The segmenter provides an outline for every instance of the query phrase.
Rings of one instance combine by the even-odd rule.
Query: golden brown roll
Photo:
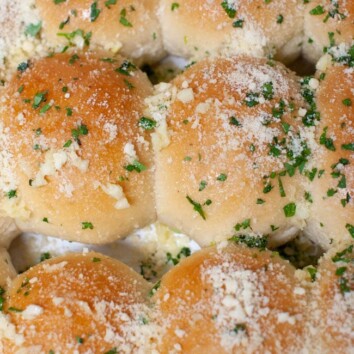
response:
[[[354,103],[353,87],[354,77],[353,69],[347,65],[330,64],[326,70],[318,72],[319,84],[316,94],[316,103],[320,118],[319,124],[316,128],[316,140],[319,146],[312,158],[312,176],[309,180],[309,190],[311,201],[311,209],[305,232],[312,239],[326,249],[337,246],[336,244],[353,240],[354,234],[354,115],[353,107]]]
[[[189,235],[203,246],[226,239],[236,233],[270,234],[270,245],[287,242],[303,227],[307,211],[302,202],[304,191],[297,171],[305,165],[310,152],[307,139],[311,137],[312,128],[304,127],[302,122],[306,104],[300,94],[300,86],[296,77],[282,65],[262,59],[246,57],[235,57],[227,59],[204,60],[193,66],[167,86],[157,88],[163,90],[148,101],[152,117],[158,121],[158,127],[153,139],[156,151],[156,175],[155,188],[158,218],[162,222]]]
[[[308,1],[305,6],[304,19],[304,30],[303,55],[309,60],[315,63],[323,54],[327,50],[325,49],[341,43],[351,43],[354,38],[354,1],[339,0],[337,1],[327,0],[314,0],[312,1]]]
[[[149,140],[149,132],[143,124],[143,99],[153,91],[147,77],[127,60],[106,58],[102,53],[94,54],[77,53],[57,55],[29,63],[22,63],[17,74],[1,93],[0,114],[1,139],[5,142],[6,149],[0,160],[0,165],[8,167],[0,171],[2,192],[1,207],[7,214],[15,219],[18,226],[22,231],[31,231],[77,241],[93,243],[102,243],[112,241],[128,234],[134,229],[151,223],[155,217],[152,174],[151,170],[152,158]]]
[[[279,0],[267,1],[261,0],[251,1],[247,0],[241,1],[227,0],[223,1],[185,0],[174,2],[167,0],[161,0],[159,15],[162,29],[164,44],[167,51],[173,54],[190,58],[198,58],[221,53],[227,54],[244,53],[261,57],[273,56],[282,61],[289,62],[295,59],[300,54],[302,38],[303,18],[303,11],[301,2],[296,0],[284,1]]]
[[[345,247],[331,249],[321,260],[316,276],[317,280],[312,291],[312,300],[308,305],[308,331],[310,342],[315,352],[327,354],[335,352],[346,353],[351,353],[354,346],[354,262],[353,242]]]
[[[156,14],[158,0],[135,1],[119,0],[98,0],[94,1],[88,0],[78,0],[56,1],[36,0],[42,22],[42,36],[49,46],[58,47],[74,45],[80,47],[89,46],[94,49],[100,48],[110,50],[114,53],[118,51],[123,55],[133,59],[139,63],[146,62],[154,62],[160,59],[164,54],[162,43],[161,29]]]
[[[17,350],[45,353],[68,353],[87,352],[104,353],[109,351],[131,353],[136,350],[144,339],[141,335],[143,328],[148,320],[148,308],[146,304],[150,285],[139,275],[122,263],[97,253],[89,253],[64,256],[39,264],[16,278],[5,297],[4,315],[6,316],[7,328],[15,327],[12,333],[6,332],[2,337],[3,353],[13,353]]]
[[[160,286],[153,297],[157,310],[157,320],[162,322],[165,331],[159,351],[163,353],[217,353],[286,352],[293,353],[302,346],[303,306],[306,302],[306,292],[298,283],[294,275],[295,269],[286,261],[268,251],[231,244],[223,243],[215,247],[207,248],[184,260],[162,278]]]

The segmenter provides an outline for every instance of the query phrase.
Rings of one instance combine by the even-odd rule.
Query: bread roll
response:
[[[151,114],[159,123],[154,139],[156,154],[156,181],[155,188],[158,218],[162,222],[189,235],[203,246],[226,239],[236,233],[251,232],[270,235],[270,245],[281,244],[292,238],[304,225],[306,211],[302,204],[304,192],[297,170],[299,166],[305,164],[309,151],[307,139],[312,128],[303,127],[302,114],[306,105],[300,94],[300,86],[296,77],[283,66],[266,60],[247,57],[236,57],[227,59],[204,60],[193,66],[173,81],[171,85],[149,102]],[[164,127],[167,123],[167,133]]]
[[[298,283],[294,275],[295,269],[286,261],[268,251],[248,248],[240,245],[222,244],[215,247],[207,248],[184,260],[162,278],[161,284],[153,298],[158,312],[157,316],[166,331],[163,335],[160,353],[180,352],[185,353],[223,353],[282,352],[292,353],[301,347],[303,307],[306,302],[306,292]]]
[[[319,148],[313,156],[312,163],[315,176],[308,186],[312,201],[310,214],[305,231],[309,237],[326,249],[334,247],[343,242],[353,241],[354,233],[354,124],[354,113],[353,109],[354,101],[353,89],[354,73],[352,68],[334,63],[329,65],[325,71],[319,71],[318,75],[321,79],[316,94],[317,109],[320,114],[320,119],[316,133],[316,138]]]
[[[8,253],[4,248],[0,248],[0,288],[4,288],[10,280],[16,276],[16,272],[11,262],[11,261],[10,257]],[[1,298],[1,293],[0,296]]]
[[[162,0],[159,15],[161,21],[164,44],[167,51],[173,54],[190,58],[199,58],[220,53],[234,54],[244,53],[257,56],[273,56],[282,61],[289,62],[295,59],[299,55],[301,50],[303,19],[302,5],[300,1],[294,0],[287,1],[275,0],[271,1],[257,0],[252,1],[248,0],[240,1],[229,0],[225,1],[213,0],[209,1],[199,0],[182,0],[174,3],[168,0]]]
[[[13,219],[9,217],[4,217],[0,216],[0,247],[4,247],[7,248],[11,245],[10,244],[14,239],[14,238],[20,234],[20,232],[15,223]]]
[[[17,350],[21,352],[47,353],[52,352],[59,353],[70,353],[85,352],[103,353],[114,350],[126,353],[132,353],[143,339],[140,335],[147,317],[148,308],[145,304],[150,286],[142,277],[123,264],[97,253],[89,253],[84,255],[76,254],[61,257],[47,261],[36,266],[16,278],[6,296],[4,313],[7,317],[8,325],[15,325],[15,333],[11,336],[1,338],[4,354],[13,353]]]
[[[88,0],[49,1],[43,0],[36,0],[36,5],[43,21],[42,26],[42,36],[48,45],[55,47],[74,44],[80,47],[90,44],[91,48],[110,50],[114,53],[118,51],[123,55],[133,59],[139,63],[159,61],[164,54],[160,26],[156,14],[158,0],[129,1],[125,0],[92,1]]]
[[[126,59],[107,59],[102,53],[94,54],[79,53],[75,54],[60,54],[29,63],[23,63],[18,73],[1,93],[0,114],[0,136],[6,147],[6,154],[1,155],[0,165],[8,167],[0,172],[2,192],[1,207],[7,214],[15,219],[18,226],[22,231],[31,231],[86,243],[106,243],[127,235],[136,228],[142,227],[154,221],[155,214],[151,165],[152,159],[148,133],[139,122],[143,116],[143,99],[152,92],[148,78]]]
[[[314,348],[313,352],[327,354],[335,352],[342,353],[351,353],[354,346],[354,259],[353,244],[348,244],[338,249],[334,248],[323,257],[318,268],[316,276],[317,280],[312,293],[312,300],[308,305],[307,310],[308,314],[310,342]]]
[[[342,0],[338,1],[326,0],[316,0],[312,1],[308,1],[305,6],[304,19],[304,28],[303,55],[310,61],[314,63],[322,56],[326,49],[336,44],[345,43],[351,43],[354,38],[354,2]]]

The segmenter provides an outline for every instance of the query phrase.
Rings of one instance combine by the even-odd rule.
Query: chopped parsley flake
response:
[[[345,198],[343,199],[341,199],[341,203],[343,207],[344,207],[349,203],[351,198],[349,194],[350,193],[347,193]]]
[[[62,30],[65,26],[67,24],[70,22],[70,16],[68,16],[66,20],[62,21],[59,25],[59,29]]]
[[[23,62],[18,65],[17,70],[21,72],[23,72],[27,69],[29,68],[29,62],[27,61],[28,62]]]
[[[273,84],[272,82],[268,82],[264,84],[263,83],[262,89],[262,93],[264,97],[266,100],[270,100],[272,99],[274,95],[274,91]]]
[[[156,121],[150,118],[145,117],[141,117],[143,118],[140,118],[138,123],[139,127],[140,127],[146,130],[151,130],[155,128],[157,123],[156,122]]]
[[[203,191],[206,187],[207,186],[207,182],[203,180],[202,180],[199,185],[199,191]]]
[[[352,253],[354,245],[350,245],[349,247],[340,252],[336,253],[336,254],[332,259],[332,261],[336,263],[336,262],[340,262],[349,263],[350,261],[351,260],[347,257],[345,256]]]
[[[131,72],[135,71],[137,69],[136,66],[127,60],[124,60],[120,67],[115,70],[118,73],[123,74],[121,75],[131,76]]]
[[[11,190],[7,192],[6,195],[8,198],[9,199],[11,199],[17,197],[17,190]]]
[[[65,108],[66,112],[67,117],[68,116],[72,116],[73,112],[71,108],[67,107]]]
[[[57,36],[63,37],[67,39],[69,43],[69,44],[73,46],[75,44],[71,41],[77,36],[78,36],[84,39],[84,44],[87,46],[89,46],[91,37],[92,37],[92,32],[85,33],[83,30],[79,29],[75,30],[75,31],[68,33],[63,32],[57,33]],[[64,48],[62,52],[65,52],[67,48],[68,47]]]
[[[244,230],[248,228],[252,228],[250,227],[251,223],[251,219],[245,219],[244,221],[235,225],[234,227],[236,231],[240,231],[242,229]]]
[[[354,237],[354,226],[350,224],[346,224],[346,228],[350,234],[353,239]]]
[[[40,104],[46,100],[46,98],[48,91],[43,91],[45,92],[40,92],[36,93],[33,100],[33,105],[31,106],[35,109],[37,109],[40,105]]]
[[[330,47],[336,46],[335,45],[335,41],[334,37],[335,33],[333,32],[328,32],[329,41],[330,43]]]
[[[171,253],[169,252],[166,254],[167,258],[167,263],[172,263],[173,265],[177,265],[183,257],[184,258],[188,257],[191,255],[191,251],[190,248],[186,247],[183,247],[180,252],[175,256],[177,257],[173,257]]]
[[[284,132],[285,132],[286,135],[290,130],[291,126],[287,123],[286,122],[282,122],[281,124]]]
[[[42,253],[40,257],[40,262],[42,262],[46,260],[48,260],[52,258],[51,254],[48,252],[44,252],[46,253]]]
[[[117,0],[109,0],[105,1],[105,5],[109,10],[111,5],[115,5],[117,2]]]
[[[235,21],[234,21],[232,25],[234,28],[243,28],[244,20],[245,19],[239,19]]]
[[[42,22],[37,23],[39,24],[30,24],[26,27],[25,34],[30,36],[35,37],[40,31],[42,27]]]
[[[259,94],[257,93],[250,92],[246,94],[246,97],[244,101],[245,103],[248,107],[253,107],[259,104]]]
[[[130,90],[134,89],[135,87],[131,82],[126,79],[123,80],[125,84],[128,88]]]
[[[339,285],[341,293],[343,294],[351,291],[351,290],[348,284],[348,280],[346,278],[342,277],[340,278],[339,279]]]
[[[72,142],[72,140],[70,139],[68,140],[64,143],[63,148],[69,148],[71,146]]]
[[[333,197],[338,191],[335,189],[331,188],[327,190],[327,196],[329,197]]]
[[[319,15],[324,14],[325,11],[323,7],[324,6],[318,5],[309,12],[312,15]]]
[[[277,17],[276,23],[277,22],[279,24],[283,23],[284,17],[282,14],[279,14]]]
[[[286,197],[286,195],[282,181],[280,177],[278,177],[278,181],[280,196],[282,197]]]
[[[44,114],[49,110],[50,110],[52,106],[49,104],[47,104],[43,106],[40,110],[40,114]]]
[[[92,223],[90,222],[85,222],[87,221],[81,223],[82,225],[82,229],[84,230],[88,229],[92,230],[94,227]]]
[[[179,8],[180,6],[180,4],[175,2],[171,4],[171,11],[173,11]]]
[[[95,1],[91,4],[90,11],[90,21],[93,22],[98,18],[101,11],[101,10],[97,8],[97,1]]]
[[[84,339],[78,336],[76,336],[76,339],[77,343],[82,344],[84,343]]]
[[[147,167],[138,161],[136,160],[135,159],[132,163],[125,166],[124,167],[127,171],[131,172],[135,171],[139,173],[141,173],[143,171],[147,170]]]
[[[341,178],[338,183],[338,188],[343,189],[345,189],[347,186],[346,180],[346,176],[344,175],[342,175]]]
[[[71,134],[72,132],[72,137],[73,137],[75,141],[79,142],[79,138],[80,136],[84,136],[88,135],[88,129],[86,125],[82,124],[83,125],[79,125],[77,129],[72,129]]]
[[[231,118],[230,116],[230,121],[228,122],[232,125],[239,126],[241,126],[241,124],[236,117],[232,116]]]
[[[340,276],[344,274],[347,269],[347,267],[343,266],[345,267],[341,267],[337,268],[335,274],[338,276]]]
[[[313,203],[313,201],[311,193],[306,191],[304,195],[306,201],[310,202],[308,203]]]
[[[333,139],[327,137],[327,133],[328,127],[325,127],[323,130],[323,132],[320,137],[320,144],[325,146],[328,150],[335,151],[336,149],[333,142]]]
[[[246,330],[246,325],[244,324],[238,324],[234,327],[233,332],[235,332],[236,334],[240,332],[245,332]]]
[[[123,26],[128,27],[133,27],[133,26],[128,20],[126,17],[126,10],[127,9],[123,8],[120,13],[120,17],[119,21]]]
[[[101,261],[101,258],[95,257],[93,257],[92,260],[93,263],[97,263]]]
[[[283,209],[284,211],[285,216],[287,217],[291,217],[295,216],[296,212],[296,204],[294,203],[290,203],[286,205],[285,205]]]
[[[196,202],[191,198],[187,195],[186,198],[193,206],[193,208],[205,221],[206,219],[206,217],[203,209],[201,204],[197,202]]]
[[[72,65],[78,60],[80,59],[78,55],[76,54],[75,54],[71,56],[69,60],[69,64]]]
[[[0,288],[0,312],[4,311],[3,310],[3,306],[5,301],[5,299],[3,295],[5,294],[5,290],[1,287]]]
[[[267,236],[258,236],[242,235],[238,235],[231,238],[229,240],[238,244],[244,244],[248,246],[250,248],[255,248],[264,249],[267,247],[268,241]]]
[[[10,307],[9,306],[8,311],[19,313],[24,311],[21,309],[19,309],[15,307]]]
[[[227,175],[223,173],[221,173],[217,178],[217,180],[223,182],[227,180]]]
[[[347,144],[343,144],[341,147],[343,150],[354,151],[354,143],[351,143]]]
[[[317,270],[315,267],[310,266],[305,269],[308,271],[308,272],[311,278],[311,281],[314,282],[316,280]]]
[[[149,293],[149,297],[152,297],[156,292],[159,288],[161,284],[161,280],[159,280],[152,288]]]
[[[118,351],[116,347],[113,348],[103,354],[118,354]]]
[[[235,18],[237,12],[236,9],[235,9],[228,4],[230,3],[226,0],[224,0],[221,4],[222,7],[225,11],[229,17],[230,18]]]
[[[263,192],[265,194],[269,193],[274,187],[274,185],[273,187],[270,183],[268,184],[264,187]]]
[[[348,107],[352,105],[352,102],[350,98],[347,98],[343,100],[342,103],[346,106]]]

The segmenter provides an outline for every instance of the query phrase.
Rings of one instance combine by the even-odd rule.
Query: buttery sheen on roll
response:
[[[302,205],[304,191],[299,179],[298,168],[304,169],[310,151],[307,139],[313,128],[303,126],[302,120],[306,105],[301,96],[298,79],[282,65],[262,59],[243,57],[225,58],[204,60],[193,66],[173,81],[170,86],[158,87],[156,96],[148,101],[151,113],[159,122],[153,139],[156,151],[156,182],[155,187],[158,217],[160,221],[189,235],[203,246],[226,239],[235,233],[251,232],[270,235],[271,244],[283,243],[295,235],[304,224],[305,210]]]
[[[162,58],[164,54],[160,26],[156,14],[158,0],[129,1],[125,0],[113,1],[72,0],[64,1],[57,1],[35,0],[42,20],[42,35],[48,46],[55,47],[75,44],[80,47],[87,45],[96,48],[110,50],[114,53],[118,51],[123,55],[133,59],[140,63],[154,62]]]
[[[131,353],[138,347],[143,346],[141,342],[145,338],[141,335],[144,325],[143,320],[148,318],[147,294],[151,286],[142,277],[122,263],[97,253],[92,253],[63,256],[37,265],[15,279],[10,289],[6,292],[4,313],[0,316],[7,316],[1,320],[9,326],[15,326],[12,332],[7,331],[1,337],[0,341],[3,346],[3,353],[9,354],[23,350],[38,353],[66,353],[87,352],[104,353],[119,347],[120,352]],[[0,334],[2,328],[0,320]]]
[[[168,52],[179,56],[197,58],[223,53],[229,54],[242,53],[260,57],[275,56],[279,61],[289,62],[295,59],[300,54],[302,38],[303,18],[302,4],[296,0],[283,1],[279,0],[266,1],[262,0],[222,0],[182,0],[174,3],[168,0],[162,0],[159,11],[159,15],[162,29],[164,44]]]
[[[160,349],[160,353],[169,353],[176,349],[183,353],[248,353],[281,352],[296,353],[302,347],[303,307],[307,301],[306,292],[295,277],[295,269],[286,261],[268,251],[231,244],[223,243],[217,246],[205,249],[184,260],[163,277],[159,288],[153,298],[157,313],[157,321],[161,321],[165,330]]]
[[[6,147],[1,156],[1,207],[9,216],[13,217],[22,231],[31,231],[77,241],[93,243],[110,242],[128,234],[135,229],[153,222],[155,217],[151,167],[152,159],[148,133],[141,122],[144,98],[151,93],[152,87],[146,76],[127,60],[106,58],[103,54],[62,54],[32,62],[20,64],[17,74],[1,92],[0,115],[0,138]]]

